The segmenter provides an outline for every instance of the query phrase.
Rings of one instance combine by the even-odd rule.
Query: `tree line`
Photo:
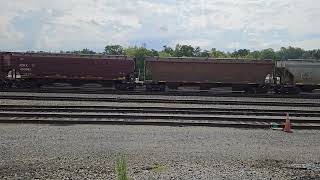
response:
[[[297,47],[282,47],[276,51],[272,48],[260,50],[252,51],[248,49],[243,49],[235,50],[232,52],[228,52],[217,50],[215,47],[210,50],[203,50],[199,47],[194,47],[190,45],[183,45],[177,44],[174,48],[167,46],[163,46],[162,50],[158,51],[154,49],[150,49],[143,47],[137,47],[137,46],[125,48],[119,45],[107,45],[104,50],[103,54],[110,55],[125,55],[135,57],[139,59],[146,57],[198,57],[221,58],[240,58],[263,59],[279,60],[296,59],[320,59],[320,49],[309,50],[305,50],[301,48]],[[100,54],[88,49],[84,49],[80,51],[65,52],[67,53],[84,54]]]
[[[125,47],[118,45],[107,45],[102,53],[91,50],[86,48],[82,50],[76,51],[60,51],[60,53],[75,54],[94,54],[117,55],[125,55],[137,58],[138,60],[147,57],[197,57],[220,58],[238,58],[261,59],[281,60],[294,59],[320,59],[320,49],[309,50],[305,50],[301,48],[297,47],[282,47],[276,51],[272,48],[260,50],[252,51],[248,49],[239,49],[232,52],[228,52],[217,50],[215,47],[210,50],[203,50],[199,47],[194,47],[190,45],[183,45],[177,44],[174,48],[167,46],[163,46],[162,50],[149,49],[142,46],[140,47],[136,46],[130,47]],[[28,52],[34,52],[33,50]],[[44,51],[38,51],[41,53]]]

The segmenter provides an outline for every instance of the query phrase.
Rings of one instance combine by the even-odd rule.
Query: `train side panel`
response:
[[[272,74],[274,66],[274,62],[267,60],[245,60],[225,59],[221,60],[217,59],[163,59],[149,58],[146,62],[146,79],[153,81],[176,82],[213,83],[240,84],[264,84],[265,80],[268,75]]]
[[[61,56],[50,56],[28,55],[14,55],[14,53],[11,57],[12,64],[12,69],[14,69],[20,74],[22,78],[39,79],[80,79],[111,80],[115,80],[124,78],[130,74],[134,73],[135,67],[134,60],[130,58],[126,57],[105,57],[101,58],[93,57]]]

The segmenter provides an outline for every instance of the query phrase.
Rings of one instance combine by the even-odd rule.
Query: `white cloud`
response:
[[[315,39],[311,40],[306,40],[289,43],[292,45],[290,46],[299,47],[304,47],[304,48],[309,50],[314,49],[316,48],[314,47],[320,48],[320,39]]]
[[[241,48],[240,44],[241,46],[240,42],[233,42],[229,44],[228,43],[227,48],[232,49],[237,49]]]
[[[156,43],[164,43],[168,44],[181,43],[191,44],[205,48],[215,47],[221,49],[248,48],[254,49],[275,48],[285,45],[296,44],[304,48],[319,48],[320,29],[320,25],[317,21],[320,17],[320,1],[314,0],[186,0],[182,1],[138,0],[57,0],[53,1],[49,0],[0,0],[0,49],[18,50],[22,48],[51,50],[87,48],[102,50],[103,46],[109,43],[115,43],[128,46],[135,42],[152,42],[151,46],[157,46]],[[40,24],[36,33],[28,33],[24,26],[28,26],[30,18],[34,18]],[[16,26],[19,18],[26,19],[22,25]],[[319,36],[314,40],[309,36]],[[28,40],[33,39],[31,44]],[[25,44],[26,48],[20,45]]]
[[[191,45],[195,47],[199,47],[203,49],[209,49],[211,44],[212,43],[208,40],[202,39],[192,39],[188,40],[178,40],[171,44],[170,45],[174,47],[176,44],[185,45]]]

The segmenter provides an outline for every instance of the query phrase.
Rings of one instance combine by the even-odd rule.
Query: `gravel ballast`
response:
[[[320,99],[314,99],[280,98],[270,98],[248,97],[212,97],[190,96],[175,96],[153,95],[127,95],[105,94],[79,94],[57,93],[40,93],[18,92],[0,92],[0,96],[26,96],[49,97],[59,97],[92,98],[106,98],[129,99],[158,99],[181,100],[189,100],[216,101],[226,101],[259,102],[278,102],[293,103],[297,102],[304,103],[320,103]]]
[[[108,126],[86,125],[64,126],[36,125],[18,125],[0,124],[0,179],[115,179],[115,161],[120,154],[125,154],[127,158],[129,176],[133,179],[320,179],[320,135],[319,131],[295,131],[291,135],[280,131],[264,130],[245,130],[225,128],[190,127],[163,127],[141,126]]]
[[[286,113],[286,110],[295,110],[316,111],[320,111],[320,107],[293,107],[287,106],[289,107],[281,106],[283,107],[275,106],[267,106],[245,105],[219,105],[197,104],[182,104],[176,103],[172,104],[162,103],[129,103],[107,102],[88,102],[66,101],[52,101],[30,100],[9,100],[5,99],[1,100],[0,98],[0,104],[5,105],[13,105],[36,106],[90,106],[102,106],[131,107],[156,107],[179,108],[213,108],[236,109],[249,109],[272,110],[282,110]]]

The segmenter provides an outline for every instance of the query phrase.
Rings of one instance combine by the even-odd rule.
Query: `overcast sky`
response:
[[[199,46],[204,49],[210,49],[214,47],[223,50],[232,50],[242,48],[257,49],[272,48],[276,49],[282,46],[297,46],[307,49],[313,49],[320,48],[320,0],[314,0],[0,0],[0,50],[48,50],[52,51],[67,50],[75,50],[86,48],[101,52],[106,44],[119,44],[125,46],[129,46],[146,44],[147,48],[161,49],[165,45],[173,46],[178,43]]]

